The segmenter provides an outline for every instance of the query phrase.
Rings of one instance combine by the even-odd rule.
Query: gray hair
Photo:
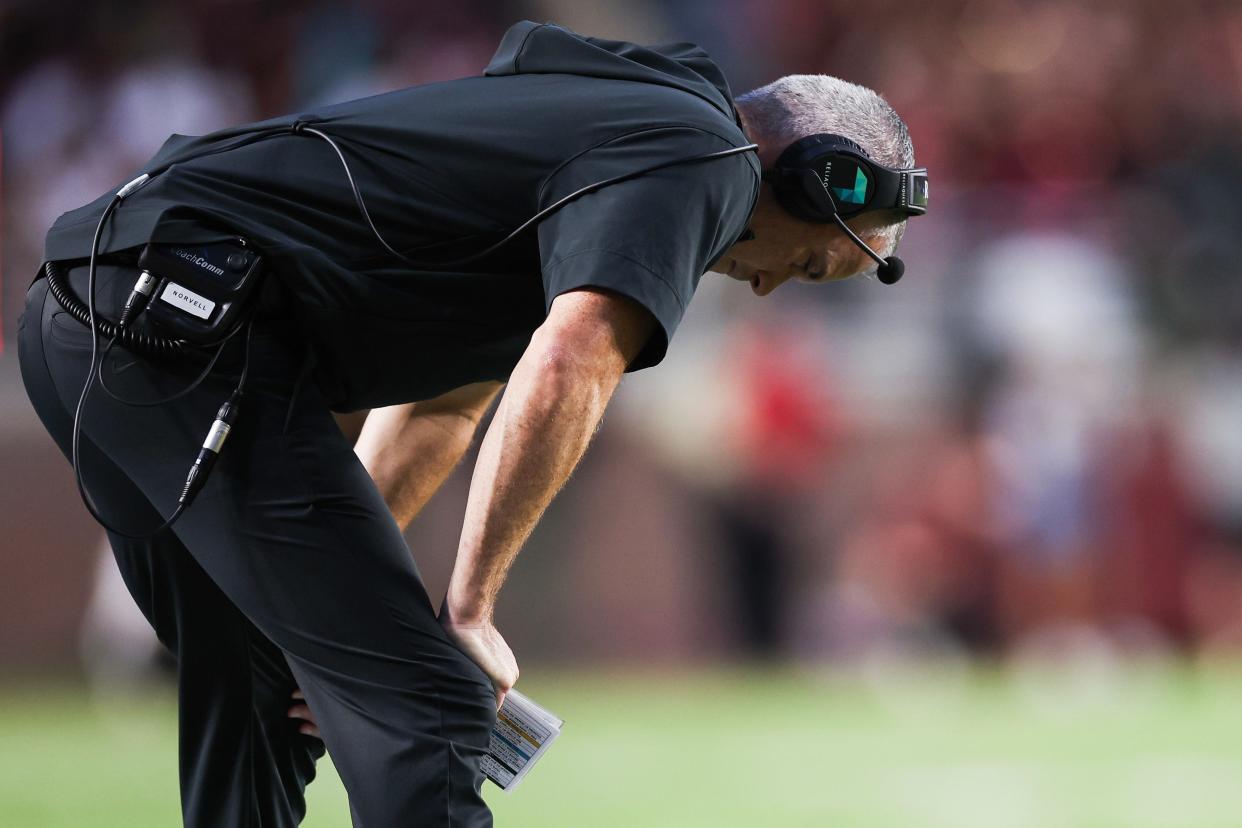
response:
[[[900,170],[914,167],[913,143],[906,124],[883,98],[871,89],[827,75],[790,75],[741,95],[736,101],[749,122],[765,139],[784,146],[815,133],[830,133],[849,138],[859,144],[874,161]],[[906,217],[894,211],[867,215],[860,230],[881,235],[886,239],[883,255],[891,255],[904,233]]]

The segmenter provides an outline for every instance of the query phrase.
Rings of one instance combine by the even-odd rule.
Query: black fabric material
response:
[[[414,269],[384,251],[363,221],[332,147],[310,134],[258,138],[268,130],[287,133],[297,121],[311,124],[339,140],[378,229],[395,248],[417,260],[447,261],[481,251],[558,198],[584,185],[655,163],[746,145],[724,76],[704,52],[690,43],[648,47],[581,36],[559,27],[523,22],[510,29],[484,75],[406,89],[194,137],[173,136],[143,170],[167,169],[125,200],[109,222],[102,249],[119,250],[155,241],[209,241],[240,232],[262,247],[318,360],[317,381],[333,409],[348,410],[427,398],[472,381],[506,379],[555,296],[569,289],[593,287],[617,291],[642,303],[659,321],[659,330],[630,367],[631,371],[659,363],[703,272],[744,230],[758,193],[759,165],[753,152],[667,170],[589,194],[484,260],[460,269]],[[60,218],[46,237],[46,260],[84,257],[109,194]]]
[[[298,382],[307,350],[287,321],[269,320],[256,325],[248,386],[241,414],[205,489],[177,525],[148,542],[109,536],[128,590],[179,663],[180,765],[184,822],[191,828],[293,828],[305,812],[303,794],[325,745],[299,733],[285,714],[295,685],[304,691],[349,794],[356,827],[492,825],[491,815],[480,794],[480,764],[495,717],[493,688],[483,671],[449,641],[438,623],[411,554],[380,495],[337,427],[314,384]],[[180,402],[147,410],[123,406],[95,389],[84,420],[82,459],[87,484],[106,520],[135,533],[155,526],[168,514],[215,411],[234,383],[239,353],[225,353],[223,371]],[[47,282],[32,285],[19,329],[19,357],[24,381],[35,410],[67,456],[73,411],[89,361],[90,333],[47,296]],[[193,370],[162,369],[120,351],[104,367],[110,386],[125,396],[147,399],[172,393],[192,379]],[[100,269],[99,310],[114,316],[137,275],[132,268],[106,266]],[[69,273],[76,291],[85,292],[85,267]]]

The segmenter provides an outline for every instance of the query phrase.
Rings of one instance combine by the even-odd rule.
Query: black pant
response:
[[[300,733],[286,714],[295,685],[303,690],[348,792],[355,825],[364,828],[411,826],[491,826],[491,814],[480,795],[480,764],[495,716],[493,690],[483,671],[446,638],[399,529],[311,381],[304,379],[304,349],[287,322],[268,320],[256,324],[243,409],[208,484],[177,524],[149,541],[132,541],[110,532],[115,557],[132,596],[179,663],[180,774],[184,822],[192,828],[296,825],[305,813],[304,792],[324,744]],[[223,371],[187,397],[164,407],[136,408],[112,401],[96,386],[87,405],[80,451],[86,483],[105,519],[127,532],[153,529],[173,508],[185,477],[218,407],[235,383],[239,349],[230,347]],[[41,279],[30,289],[18,337],[23,380],[35,408],[62,451],[69,454],[72,413],[89,363],[89,331],[60,308]],[[197,368],[159,366],[116,348],[104,368],[111,389],[127,397],[151,399],[185,387]],[[137,275],[130,268],[100,267],[99,310],[112,319]],[[85,297],[85,267],[70,273],[78,295]]]

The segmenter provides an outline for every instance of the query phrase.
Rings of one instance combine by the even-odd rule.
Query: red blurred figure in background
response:
[[[741,326],[729,356],[740,401],[737,417],[731,422],[729,450],[735,455],[735,475],[731,485],[715,504],[715,513],[722,530],[731,604],[741,651],[754,658],[782,655],[787,640],[786,623],[796,543],[796,516],[814,507],[813,498],[832,461],[840,433],[839,411],[830,391],[830,375],[813,326],[798,319],[778,317]]]

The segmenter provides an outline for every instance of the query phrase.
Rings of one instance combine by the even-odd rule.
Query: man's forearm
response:
[[[466,387],[434,400],[374,410],[368,417],[354,449],[383,496],[399,527],[404,530],[440,487],[468,449],[480,419],[499,387],[497,382]]]
[[[483,442],[473,475],[461,541],[446,600],[451,615],[459,624],[490,620],[497,596],[511,563],[551,500],[563,485],[583,455],[618,382],[622,365],[601,365],[586,358],[539,348],[536,340],[515,368],[504,396]]]

